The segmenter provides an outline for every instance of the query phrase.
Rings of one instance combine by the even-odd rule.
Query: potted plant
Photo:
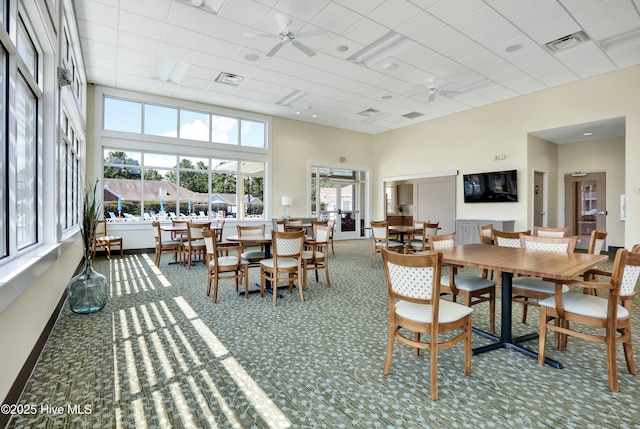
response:
[[[97,198],[96,194],[98,183],[97,179],[93,187],[88,185],[85,187],[81,222],[80,229],[84,250],[83,254],[84,266],[80,273],[71,279],[67,287],[67,291],[71,310],[76,313],[83,314],[92,313],[100,310],[105,306],[108,295],[108,287],[106,277],[93,269],[92,262],[92,253],[97,224],[101,205]]]

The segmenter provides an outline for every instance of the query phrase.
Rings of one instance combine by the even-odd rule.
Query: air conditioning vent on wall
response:
[[[574,47],[584,43],[590,40],[589,38],[583,31],[579,31],[579,32],[565,36],[545,44],[546,48],[553,53],[563,51]]]

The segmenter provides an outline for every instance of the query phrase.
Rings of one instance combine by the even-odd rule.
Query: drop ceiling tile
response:
[[[79,8],[82,12],[81,16],[84,20],[97,23],[108,26],[114,27],[114,28],[118,26],[118,20],[119,12],[116,4],[112,6],[95,2],[88,2],[75,2],[83,4]]]
[[[321,47],[322,51],[327,54],[345,60],[352,55],[357,52],[365,46],[363,45],[341,36],[332,38],[332,40]],[[348,49],[345,50],[339,50],[340,47]]]
[[[445,28],[446,24],[426,12],[420,12],[419,14],[399,26],[396,30],[397,32],[415,40],[421,40]]]
[[[578,21],[587,28],[605,22],[613,20],[621,16],[629,13],[633,13],[637,14],[638,12],[628,0],[619,1],[607,1],[601,2],[589,8],[576,13],[575,16]]]
[[[139,90],[140,87],[146,87],[147,85],[148,77],[145,76],[143,77],[136,75],[130,75],[120,71],[119,70],[117,78],[117,86],[121,88],[126,88],[134,90]]]
[[[79,20],[77,21],[80,33],[85,37],[92,40],[116,45],[117,43],[118,32],[116,28],[109,26],[103,25],[100,23],[89,22],[85,20]]]
[[[367,17],[391,29],[392,29],[410,20],[421,12],[419,8],[404,0],[387,0],[367,15]]]
[[[172,7],[167,18],[167,23],[181,27],[199,31],[205,33],[210,29],[216,19],[216,15],[175,1],[171,1]]]
[[[604,0],[559,0],[562,5],[571,13],[574,14],[582,10],[590,8],[597,4],[602,2]]]
[[[490,4],[492,7],[507,19],[511,20],[546,4],[554,2],[555,4],[555,0],[541,0],[537,1],[523,0],[497,0]]]
[[[117,71],[117,63],[115,59],[111,59],[99,56],[93,55],[85,55],[84,60],[86,68],[101,69],[107,71]]]
[[[126,48],[120,47],[118,50],[118,61],[134,64],[147,67],[150,69],[153,65],[155,61],[156,57],[154,54],[150,54],[132,50]]]
[[[219,57],[224,58],[232,58],[235,54],[241,47],[237,44],[207,36],[200,47],[200,51],[206,53]]]
[[[420,8],[425,11],[429,9],[431,7],[440,2],[442,0],[409,0],[409,2]]]
[[[428,12],[445,22],[454,22],[470,15],[487,6],[482,0],[448,0],[446,1],[442,1],[428,8]]]
[[[191,49],[198,49],[206,36],[202,33],[193,31],[173,25],[166,25],[162,39],[164,41],[178,46],[182,46]]]
[[[142,66],[137,64],[122,62],[121,60],[118,64],[117,69],[118,73],[121,73],[134,76],[145,78],[149,78],[151,70],[151,68]]]
[[[156,0],[138,0],[134,1],[130,1],[120,2],[121,9],[131,12],[138,15],[145,16],[154,20],[163,21],[168,17],[172,2],[164,0],[160,1]]]
[[[485,50],[482,46],[478,44],[474,41],[470,39],[465,39],[460,43],[453,45],[448,48],[441,51],[443,55],[452,59],[456,61],[460,61],[466,58],[480,53]]]
[[[636,12],[631,12],[608,21],[600,23],[601,24],[586,27],[586,30],[589,36],[595,41],[600,41],[609,38],[626,34],[637,30],[640,26],[640,15]]]
[[[183,46],[180,46],[168,43],[162,42],[158,47],[157,56],[162,57],[178,62],[183,62],[191,64],[197,57],[198,53],[196,50],[188,49]]]
[[[640,58],[640,43],[636,43],[636,44],[613,50],[607,52],[607,56],[616,64],[618,68],[631,67],[629,66],[637,65],[637,58]]]
[[[264,20],[268,18],[273,19],[269,14],[271,10],[269,7],[253,2],[233,0],[231,1],[226,1],[218,16],[239,23],[241,23],[249,27],[257,27]]]
[[[481,7],[481,8],[472,13],[468,14],[462,18],[453,22],[453,26],[460,31],[470,37],[483,33],[489,29],[494,28],[507,22],[504,18],[493,9],[489,7]]]
[[[316,0],[310,1],[288,0],[281,0],[276,4],[275,8],[285,14],[308,22],[331,2],[328,0]]]
[[[126,28],[128,32],[150,38],[161,38],[164,26],[164,22],[148,18],[144,16],[121,10],[119,16],[119,24],[120,28]]]
[[[370,19],[366,18],[363,18],[343,33],[342,36],[359,44],[368,45],[388,33],[389,29]]]
[[[493,48],[510,40],[523,36],[522,32],[510,22],[506,22],[484,32],[474,35],[474,40],[478,43],[488,48]]]
[[[386,0],[336,0],[335,3],[338,3],[362,15],[366,15],[385,1]]]
[[[585,78],[612,71],[616,69],[615,64],[601,52],[594,42],[588,42],[586,43],[556,54],[556,58],[572,70],[581,78]]]
[[[247,38],[243,36],[243,34],[252,32],[250,27],[244,25],[233,21],[218,17],[208,32],[208,36],[238,44],[244,43]]]
[[[454,28],[446,27],[426,38],[420,40],[420,43],[435,51],[440,51],[445,50],[454,45],[464,42],[468,38]]]
[[[337,34],[341,34],[361,19],[361,16],[349,9],[336,3],[331,3],[312,19],[311,23],[321,28],[324,28]]]
[[[582,27],[571,17],[567,16],[536,28],[531,28],[526,32],[531,38],[539,44],[542,45],[565,36],[575,33],[582,30]]]
[[[91,55],[104,58],[117,59],[118,50],[117,46],[111,44],[83,38],[81,38],[81,46],[86,55]]]

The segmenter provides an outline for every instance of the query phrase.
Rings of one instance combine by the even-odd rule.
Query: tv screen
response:
[[[517,170],[504,171],[470,174],[464,174],[464,199],[465,203],[487,202],[517,202]]]

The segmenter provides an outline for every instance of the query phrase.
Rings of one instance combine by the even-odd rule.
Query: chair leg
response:
[[[526,323],[527,315],[527,308],[528,308],[527,304],[522,304],[522,312],[521,321],[522,323]],[[527,301],[529,300],[525,296],[524,300]]]
[[[464,345],[465,361],[465,375],[470,377],[471,373],[471,368],[472,346],[472,338],[471,340],[472,328],[471,317],[467,318],[467,323],[465,323],[465,328],[466,336]]]
[[[388,338],[387,351],[383,373],[384,375],[388,375],[390,368],[392,357],[394,347],[395,335],[395,327],[390,325],[389,328]]]
[[[628,341],[623,344],[623,349],[625,354],[625,358],[627,366],[628,372],[635,375],[637,372],[636,365],[634,359],[632,345],[631,334],[629,328],[625,328],[623,335],[629,335]]]
[[[430,364],[431,392],[431,396],[432,400],[437,400],[438,398],[437,370],[438,350],[438,338],[430,338],[431,343],[430,352]]]
[[[547,330],[546,326],[547,322],[547,316],[546,307],[541,306],[540,311],[540,317],[539,340],[538,364],[543,366],[545,357],[545,348]]]
[[[328,266],[327,261],[325,261],[325,276],[327,284],[328,289],[329,288],[331,287],[329,275]]]
[[[218,288],[219,284],[219,279],[217,273],[216,274],[214,277],[214,283],[213,298],[213,302],[214,304],[217,303]]]
[[[609,384],[610,389],[614,392],[618,392],[619,391],[617,375],[616,352],[616,330],[611,328],[607,327],[607,337],[605,341],[606,347],[606,359],[607,369]]]
[[[490,308],[490,328],[491,332],[495,332],[495,288],[492,288],[492,290],[490,293],[490,302],[489,300]]]
[[[206,296],[210,296],[211,287],[212,279],[211,274],[209,274],[208,277],[206,293]]]
[[[243,268],[244,279],[245,291],[245,298],[248,299],[249,297],[249,285],[248,270],[248,266],[244,267]]]

